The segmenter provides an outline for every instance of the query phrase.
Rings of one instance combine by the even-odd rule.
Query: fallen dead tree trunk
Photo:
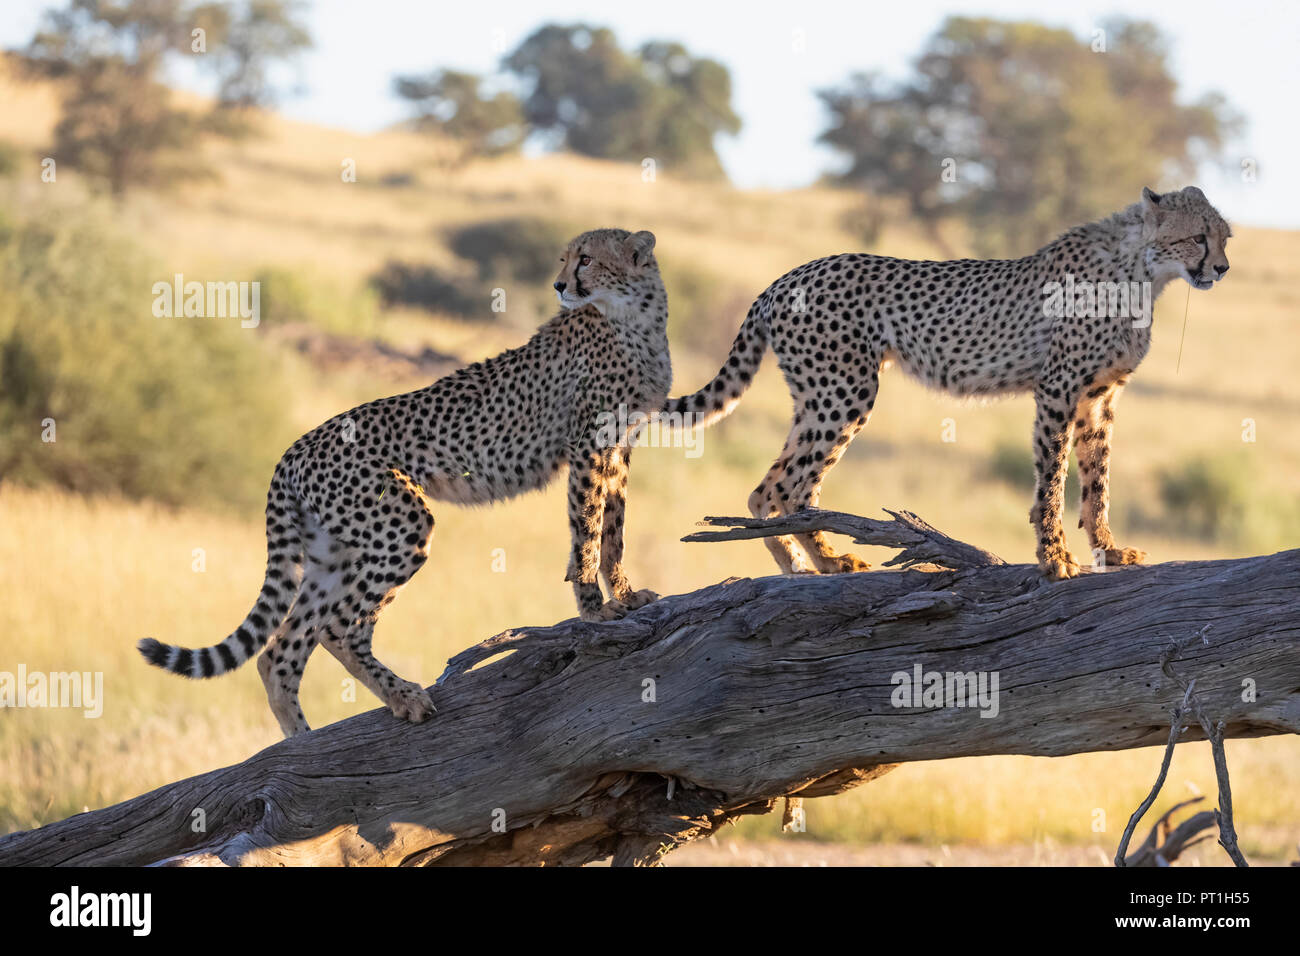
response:
[[[165,786],[133,800],[0,839],[0,864],[85,865],[577,864],[613,856],[614,863],[643,864],[739,815],[768,812],[782,796],[818,796],[853,787],[908,761],[988,754],[1058,755],[1164,744],[1185,688],[1162,669],[1175,647],[1180,680],[1195,680],[1197,699],[1230,739],[1300,731],[1300,550],[1247,559],[1127,567],[1057,583],[942,535],[905,511],[889,522],[821,512],[765,521],[710,519],[746,527],[701,537],[742,537],[823,527],[903,548],[904,571],[734,580],[657,602],[620,621],[595,625],[574,620],[505,632],[454,657],[432,692],[439,712],[425,725],[409,725],[377,710],[277,744],[239,764]],[[1204,738],[1194,723],[1183,739]]]

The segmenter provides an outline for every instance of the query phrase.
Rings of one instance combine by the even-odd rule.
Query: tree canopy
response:
[[[194,143],[209,135],[233,135],[244,128],[219,110],[205,111],[179,107],[163,81],[166,62],[172,57],[192,56],[218,77],[218,106],[249,106],[270,103],[273,91],[267,75],[267,65],[310,44],[309,34],[295,19],[299,5],[291,0],[251,0],[245,3],[195,3],[188,0],[69,0],[66,7],[48,12],[30,43],[21,53],[29,71],[63,82],[62,108],[51,148],[55,159],[104,180],[116,196],[136,184],[163,184],[209,172],[194,155]]]
[[[1198,161],[1214,155],[1240,123],[1218,94],[1211,94],[1192,104],[1179,103],[1162,34],[1150,23],[1114,19],[1088,39],[1040,23],[954,17],[947,20],[918,57],[912,77],[891,86],[872,74],[858,74],[841,86],[818,92],[832,119],[820,139],[847,155],[849,165],[835,178],[878,194],[902,197],[913,215],[932,228],[942,217],[958,216],[968,223],[975,247],[983,253],[1028,253],[1070,225],[1099,216],[1133,202],[1141,186],[1191,175]]]
[[[397,77],[394,82],[395,92],[412,103],[416,111],[417,128],[440,130],[465,144],[470,154],[487,156],[516,151],[527,132],[518,97],[504,90],[489,95],[481,76],[453,70],[438,70],[428,75]]]
[[[419,122],[466,140],[486,154],[516,147],[527,134],[535,134],[552,146],[595,157],[634,161],[652,158],[657,163],[695,175],[716,176],[723,173],[713,143],[717,132],[737,133],[741,121],[731,108],[730,74],[716,61],[694,56],[680,42],[652,41],[631,52],[623,49],[610,29],[579,24],[540,27],[502,60],[502,70],[517,92],[499,91],[488,97],[480,77],[442,70],[429,75],[397,77],[395,91],[415,105]]]

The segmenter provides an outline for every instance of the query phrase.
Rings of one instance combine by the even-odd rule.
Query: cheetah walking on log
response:
[[[879,371],[892,361],[925,384],[963,397],[1032,392],[1038,405],[1032,439],[1037,485],[1030,520],[1037,534],[1037,556],[1042,573],[1054,580],[1076,576],[1081,568],[1066,547],[1062,523],[1063,493],[1070,449],[1075,447],[1081,478],[1081,519],[1094,553],[1108,564],[1141,563],[1145,553],[1116,545],[1108,521],[1111,433],[1117,396],[1149,349],[1151,308],[1166,284],[1180,277],[1197,289],[1208,289],[1229,270],[1225,247],[1231,229],[1198,188],[1160,194],[1144,188],[1140,201],[1103,220],[1073,228],[1032,255],[1014,260],[911,261],[854,253],[823,258],[798,267],[773,283],[752,305],[721,371],[698,392],[668,401],[664,412],[706,425],[729,415],[750,383],[768,345],[774,350],[794,400],[794,419],[785,446],[748,501],[753,515],[766,518],[817,506],[823,478],[867,422],[876,399]],[[857,556],[835,553],[821,532],[763,539],[783,571],[834,573],[868,568]]]
[[[264,586],[242,626],[215,646],[192,651],[144,638],[138,647],[148,662],[186,677],[211,677],[235,669],[265,646],[258,663],[272,711],[286,737],[309,729],[297,697],[305,662],[319,641],[400,718],[420,722],[435,710],[423,686],[399,678],[371,654],[371,639],[378,614],[425,563],[434,527],[433,501],[475,504],[504,500],[545,486],[567,465],[572,546],[566,579],[572,582],[582,620],[612,620],[657,598],[653,591],[632,589],[622,565],[624,509],[632,429],[611,441],[610,420],[638,423],[664,405],[671,382],[666,299],[650,233],[603,229],[582,234],[567,246],[555,284],[562,310],[521,347],[457,371],[423,389],[368,403],[331,419],[293,443],[272,476],[267,505],[268,560]],[[604,601],[597,574],[603,575],[612,597]]]

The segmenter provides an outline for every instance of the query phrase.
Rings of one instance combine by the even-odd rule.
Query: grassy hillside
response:
[[[605,225],[653,229],[669,290],[677,391],[691,390],[713,373],[750,300],[778,275],[812,257],[861,247],[843,225],[861,197],[823,188],[764,194],[671,179],[642,183],[640,168],[563,156],[499,159],[453,168],[437,142],[399,131],[364,136],[267,117],[264,138],[207,150],[220,178],[174,192],[133,194],[118,208],[95,198],[71,169],[41,184],[38,163],[56,115],[50,91],[0,77],[0,138],[18,157],[17,170],[0,183],[0,206],[17,216],[76,215],[92,209],[142,248],[158,278],[242,280],[269,273],[271,298],[286,275],[311,291],[308,320],[409,351],[425,347],[471,360],[523,341],[538,320],[539,289],[502,279],[514,306],[496,323],[373,305],[366,281],[391,260],[428,264],[486,295],[492,285],[451,252],[447,234],[460,225],[503,218],[546,217],[570,233]],[[75,496],[37,481],[0,487],[0,669],[103,671],[106,708],[96,720],[57,710],[13,710],[0,719],[0,833],[113,802],[186,774],[240,760],[279,737],[253,667],[212,683],[188,683],[144,666],[133,649],[141,635],[192,646],[212,644],[241,620],[262,578],[265,535],[254,502],[263,488],[174,508],[112,496]],[[1118,409],[1112,519],[1122,543],[1144,547],[1155,560],[1248,554],[1297,544],[1300,461],[1297,390],[1300,235],[1234,226],[1231,278],[1208,295],[1173,286],[1157,307],[1154,347]],[[1159,764],[1158,752],[1140,751],[1064,758],[982,758],[907,767],[854,793],[810,803],[808,839],[929,843],[1059,843],[1110,850]],[[1016,560],[1032,560],[1028,507],[1030,399],[983,405],[951,401],[888,372],[874,419],[827,482],[822,505],[872,515],[882,506],[908,507],[948,532]],[[554,490],[489,509],[440,508],[432,560],[379,623],[376,651],[399,675],[430,682],[452,653],[510,626],[572,616],[563,492]],[[634,585],[673,594],[735,576],[774,572],[760,542],[688,546],[677,541],[701,514],[743,513],[747,495],[782,446],[790,401],[771,360],[733,418],[702,435],[698,458],[677,447],[639,450],[630,489],[628,562]],[[281,444],[351,404],[421,384],[365,365],[326,370],[274,338],[286,315],[270,312],[254,332],[229,323],[212,333],[271,359],[264,373],[284,416],[266,425]],[[1294,739],[1229,743],[1242,845],[1247,853],[1279,860],[1300,840],[1300,764]],[[374,699],[343,700],[341,667],[327,655],[316,655],[303,683],[304,710],[316,726],[374,707]],[[1209,757],[1198,744],[1180,751],[1160,810],[1192,789],[1214,792]],[[921,257],[935,254],[907,222],[887,227],[874,251]],[[160,360],[146,344],[102,346],[146,368]],[[749,820],[727,838],[774,836],[774,820]],[[240,391],[227,390],[204,414],[240,408]],[[268,477],[276,456],[261,451],[249,468]],[[148,286],[139,288],[138,321],[150,322]],[[358,182],[343,182],[339,169],[355,159]],[[506,571],[491,569],[496,548],[506,549]],[[1255,442],[1242,441],[1243,421],[1253,421]],[[1188,332],[1177,364],[1185,306]],[[957,441],[942,440],[950,419]]]

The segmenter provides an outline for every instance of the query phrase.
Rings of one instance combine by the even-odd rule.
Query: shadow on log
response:
[[[1195,681],[1197,699],[1228,739],[1300,731],[1300,550],[1247,559],[1123,567],[1051,584],[1035,571],[948,538],[905,511],[884,522],[824,511],[772,519],[708,519],[738,530],[696,534],[695,541],[823,528],[903,549],[901,571],[736,579],[654,603],[614,623],[570,621],[507,631],[455,656],[432,691],[439,712],[425,725],[408,725],[378,710],[278,743],[238,764],[180,781],[123,803],[0,839],[0,865],[372,865],[653,863],[674,846],[712,833],[731,818],[770,811],[781,797],[825,796],[859,785],[905,762],[987,754],[1059,755],[1160,745],[1186,689],[1161,667],[1175,645],[1180,679]],[[206,833],[190,828],[202,808]],[[1204,739],[1194,722],[1183,739]]]

